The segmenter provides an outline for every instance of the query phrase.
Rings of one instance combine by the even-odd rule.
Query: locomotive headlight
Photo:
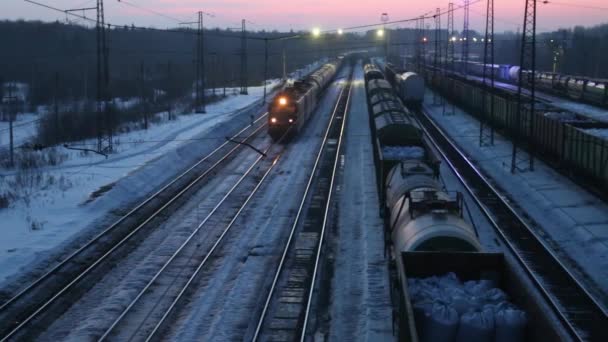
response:
[[[279,104],[284,106],[285,105],[287,104],[287,99],[285,97],[281,97],[280,99],[279,97]]]
[[[272,119],[271,117],[271,123],[276,123],[277,121],[277,119],[273,117]]]
[[[289,123],[293,123],[293,119],[291,117],[288,121]]]

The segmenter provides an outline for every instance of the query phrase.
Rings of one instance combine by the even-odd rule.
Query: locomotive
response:
[[[269,104],[268,113],[268,132],[274,141],[280,141],[286,138],[293,136],[301,131],[315,109],[320,95],[326,86],[331,82],[341,65],[343,58],[339,58],[324,65],[309,75],[295,82],[278,93]]]
[[[385,217],[387,232],[391,239],[394,252],[411,251],[447,251],[470,252],[482,251],[474,228],[463,217],[463,198],[461,193],[446,191],[439,180],[439,159],[424,137],[422,130],[415,118],[396,96],[392,87],[386,80],[377,78],[376,67],[366,67],[366,88],[372,131],[372,141],[374,145],[374,158],[377,170],[377,184],[381,202],[381,213]]]

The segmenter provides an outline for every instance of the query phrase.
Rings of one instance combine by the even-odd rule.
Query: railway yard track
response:
[[[314,165],[283,251],[275,270],[272,283],[265,298],[255,329],[250,338],[254,341],[283,341],[304,340],[307,334],[307,327],[309,322],[315,289],[315,284],[318,274],[325,236],[332,210],[332,197],[343,137],[351,93],[352,69],[348,79],[340,93],[315,161]]]
[[[227,234],[235,225],[236,220],[248,205],[277,163],[283,151],[283,147],[277,147],[271,144],[264,151],[264,155],[258,156],[248,169],[210,211],[184,241],[178,246],[170,257],[131,301],[98,340],[151,340],[161,333],[164,325],[173,311],[184,299],[189,290],[194,287],[201,272],[207,265]],[[207,235],[203,238],[200,233],[203,229],[207,231]]]
[[[41,328],[47,325],[64,312],[74,303],[104,275],[103,269],[113,267],[120,257],[129,253],[143,236],[153,231],[152,227],[164,220],[211,179],[221,174],[223,167],[236,156],[239,151],[243,150],[243,145],[226,141],[149,197],[128,212],[27,286],[21,289],[9,299],[0,304],[0,341],[27,338],[34,338]],[[242,129],[230,139],[249,142],[263,132],[265,126],[267,113],[262,115],[249,126]],[[183,263],[183,258],[176,256],[172,260]],[[257,174],[252,166],[246,174]],[[261,156],[256,160],[255,166],[262,160]],[[219,210],[219,205],[214,211]],[[184,246],[183,250],[189,249]]]
[[[486,216],[503,242],[513,253],[519,263],[553,310],[573,339],[588,341],[608,341],[608,315],[603,307],[559,258],[534,231],[509,202],[492,184],[490,180],[477,169],[450,139],[432,120],[422,109],[415,113],[429,138]]]

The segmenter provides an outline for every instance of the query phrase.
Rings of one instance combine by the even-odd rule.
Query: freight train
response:
[[[309,75],[295,82],[278,93],[269,104],[268,113],[268,132],[274,141],[279,141],[295,135],[303,129],[315,109],[321,93],[334,77],[343,62],[344,56],[324,65]]]
[[[485,120],[499,131],[514,139],[520,139],[523,144],[567,175],[576,178],[600,196],[604,196],[608,189],[608,123],[596,120],[586,116],[562,110],[539,102],[534,113],[530,113],[526,108],[517,120],[517,100],[510,91],[498,88],[487,96],[478,81],[456,77],[445,77],[440,74],[433,79],[429,78],[430,85],[437,91],[475,116]],[[494,110],[491,114],[487,105],[485,114],[482,112],[484,96],[493,98]]]
[[[439,160],[427,143],[415,118],[395,95],[392,87],[386,80],[377,78],[378,69],[368,65],[365,73],[367,95],[375,148],[375,156],[378,173],[377,181],[384,208],[382,210],[387,214],[392,240],[398,250],[415,251],[419,250],[430,251],[438,250],[477,251],[481,249],[474,230],[463,218],[462,205],[462,196],[458,193],[447,193],[439,180]],[[408,94],[402,93],[407,98]]]
[[[604,79],[596,79],[578,76],[565,75],[557,73],[536,71],[534,75],[536,89],[549,93],[598,106],[608,107],[608,80]],[[489,70],[493,73],[496,80],[505,83],[517,84],[520,76],[520,67],[506,64],[489,65]],[[462,73],[466,70],[468,74],[483,78],[484,64],[474,61],[470,61],[465,65],[464,61],[455,61],[454,65],[456,73]],[[523,70],[522,75],[524,87],[529,87],[532,79],[529,70]],[[429,65],[433,64],[429,60]]]
[[[424,95],[425,83],[423,78],[417,74],[412,72],[408,72],[390,63],[386,63],[384,69],[388,82],[393,86],[398,95],[405,104],[412,106],[420,106],[424,99]]]
[[[562,336],[552,320],[541,312],[538,297],[525,290],[525,282],[502,253],[484,253],[475,228],[469,220],[465,220],[463,212],[464,202],[461,192],[448,192],[440,181],[440,160],[430,145],[414,115],[406,107],[377,67],[365,65],[365,82],[379,197],[380,212],[385,222],[385,236],[395,268],[391,295],[397,307],[398,341],[450,341],[457,340],[496,341],[532,341],[544,338],[558,341]],[[527,323],[534,322],[534,327]]]

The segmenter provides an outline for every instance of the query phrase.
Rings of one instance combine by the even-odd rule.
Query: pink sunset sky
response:
[[[388,13],[391,20],[411,18],[434,10],[438,7],[446,9],[449,1],[423,0],[319,0],[297,1],[274,0],[123,0],[133,5],[145,8],[144,10],[120,3],[116,0],[105,0],[106,20],[115,24],[132,24],[146,26],[163,27],[176,26],[176,22],[145,10],[157,11],[180,20],[189,21],[193,20],[195,11],[201,10],[215,14],[214,18],[206,17],[205,27],[233,27],[239,25],[242,18],[247,18],[250,29],[307,30],[313,27],[319,27],[324,30],[361,25],[378,23],[382,12]],[[559,0],[545,5],[539,0],[538,11],[538,27],[540,32],[560,28],[568,28],[578,25],[590,26],[608,22],[608,0]],[[47,21],[67,19],[64,14],[50,11],[25,2],[21,0],[2,0],[0,19],[37,19]],[[496,14],[496,27],[498,31],[510,30],[515,31],[523,22],[523,9],[525,0],[495,0]],[[39,2],[63,9],[88,7],[95,5],[95,0],[34,0]],[[471,4],[471,28],[482,31],[485,9],[485,0]],[[462,28],[462,10],[455,13],[457,30]],[[412,23],[399,25],[403,27],[414,27]],[[456,7],[463,1],[455,0]],[[446,16],[441,24],[445,27]]]

